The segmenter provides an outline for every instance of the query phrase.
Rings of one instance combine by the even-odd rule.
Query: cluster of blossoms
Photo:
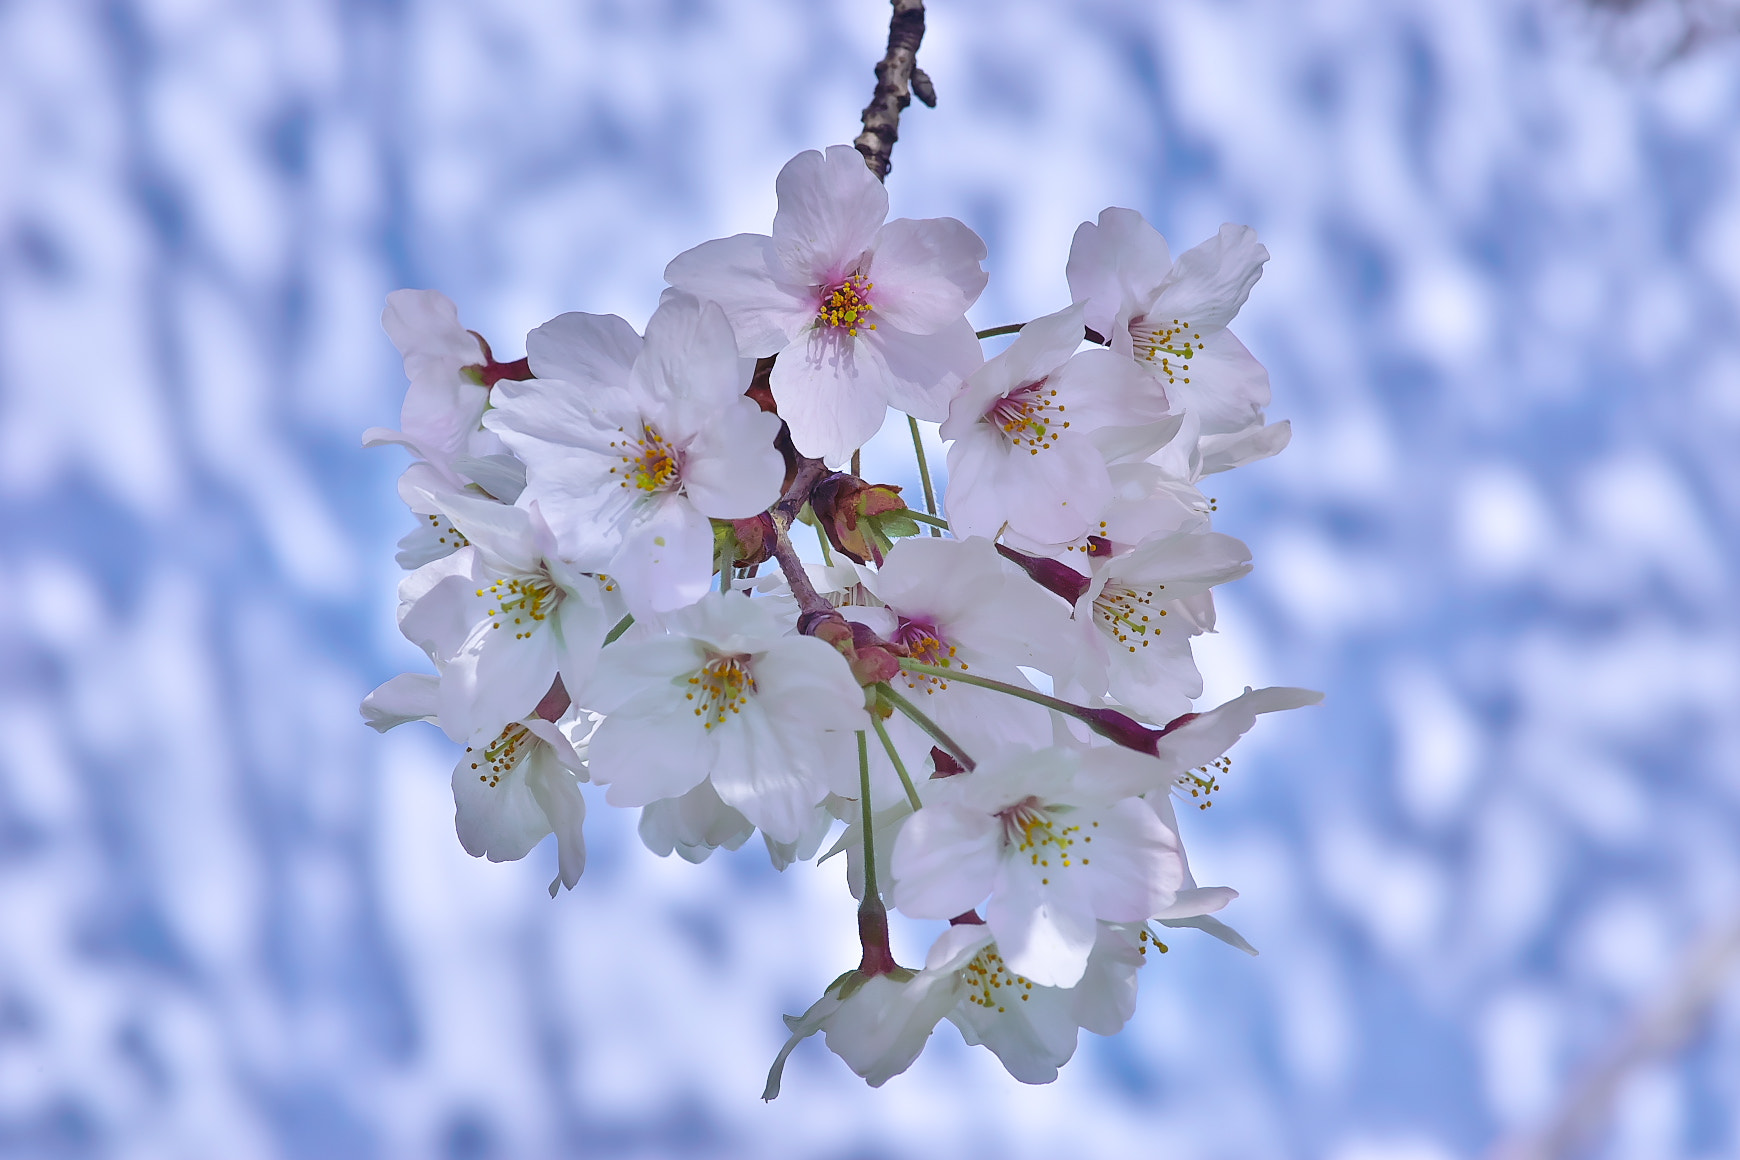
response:
[[[1077,231],[1066,271],[1072,303],[1026,325],[990,359],[965,316],[986,284],[984,243],[955,219],[887,220],[887,193],[851,147],[799,154],[779,173],[773,233],[712,240],[676,257],[643,336],[618,317],[565,313],[528,334],[525,359],[502,364],[435,291],[394,292],[383,318],[411,379],[399,431],[371,430],[366,443],[400,442],[417,457],[399,483],[419,527],[401,542],[400,627],[435,669],[388,680],[362,706],[375,728],[431,720],[464,748],[452,780],[459,839],[472,855],[517,860],[553,832],[561,886],[574,887],[585,865],[583,781],[603,786],[608,804],[641,808],[639,832],[652,851],[697,862],[760,833],[777,867],[815,857],[834,827],[858,908],[863,955],[799,1018],[767,1081],[771,1099],[789,1051],[814,1032],[873,1086],[908,1068],[943,1018],[1026,1082],[1048,1082],[1073,1053],[1080,1028],[1111,1035],[1133,1015],[1137,973],[1163,927],[1194,927],[1250,949],[1215,916],[1236,892],[1193,880],[1173,802],[1206,806],[1227,767],[1226,750],[1264,713],[1315,702],[1317,693],[1271,687],[1199,713],[1191,637],[1214,628],[1213,588],[1250,570],[1246,546],[1214,530],[1201,478],[1280,451],[1289,427],[1264,423],[1268,375],[1227,328],[1268,259],[1249,228],[1231,226],[1173,261],[1161,236],[1133,210],[1109,209]],[[925,511],[847,468],[893,409],[906,413],[925,494]],[[898,965],[889,948],[887,906],[915,919],[948,921],[920,969]],[[948,445],[943,517],[934,498],[917,420],[935,422]],[[792,534],[817,535],[821,566],[800,561]]]

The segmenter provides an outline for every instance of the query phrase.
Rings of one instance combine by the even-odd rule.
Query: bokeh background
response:
[[[1229,220],[1253,223],[1275,256],[1236,329],[1269,368],[1295,440],[1283,457],[1214,480],[1219,526],[1251,544],[1258,570],[1222,595],[1222,632],[1200,648],[1210,699],[1266,682],[1323,688],[1324,707],[1262,721],[1216,809],[1185,820],[1199,876],[1244,892],[1227,914],[1263,955],[1187,937],[1144,973],[1141,1012],[1120,1038],[1091,1038],[1055,1086],[1024,1089],[945,1026],[914,1070],[871,1092],[814,1041],[796,1053],[777,1103],[756,1099],[782,1025],[857,955],[838,863],[774,873],[757,846],[695,868],[646,853],[628,816],[596,805],[582,885],[552,902],[553,850],[504,866],[466,858],[451,831],[451,747],[431,728],[366,731],[355,706],[373,684],[422,660],[395,635],[393,541],[411,527],[392,490],[403,453],[358,448],[362,428],[395,422],[404,380],[377,318],[388,289],[438,287],[510,359],[530,327],[569,308],[647,318],[669,256],[705,238],[768,227],[774,172],[796,151],[851,139],[887,26],[880,0],[2,0],[0,50],[0,1155],[24,1157],[1114,1157],[1443,1160],[1536,1142],[1512,1155],[1704,1160],[1740,1156],[1740,592],[1740,62],[1721,2],[1516,0],[935,0],[922,56],[942,104],[908,112],[889,185],[897,215],[962,217],[990,243],[992,285],[972,317],[986,327],[1060,308],[1071,231],[1108,204],[1138,207],[1182,250]],[[871,468],[905,479],[897,445],[872,451]]]

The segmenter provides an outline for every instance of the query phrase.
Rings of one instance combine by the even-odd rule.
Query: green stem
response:
[[[862,478],[861,465],[861,450],[854,450],[851,459],[851,474],[855,477]]]
[[[914,812],[924,808],[907,770],[898,753],[882,721],[880,714],[873,712],[871,716],[873,726],[883,746],[899,777]]]
[[[608,633],[603,643],[607,645],[613,643],[623,635],[634,623],[634,616],[626,615]]]
[[[819,543],[824,565],[830,567],[834,564],[830,545],[826,534],[818,519],[814,527]]]
[[[965,770],[972,771],[977,763],[945,732],[925,714],[893,689],[889,683],[883,682],[876,686],[879,695],[912,720],[945,750],[953,756]],[[908,663],[904,660],[900,662],[903,666]]]
[[[1003,335],[1017,333],[1024,327],[1025,323],[1008,324],[976,332],[976,337],[981,340]]]
[[[880,900],[876,875],[873,833],[874,825],[870,788],[867,740],[865,731],[856,731],[859,764],[863,837],[864,871],[864,889],[861,904],[868,907],[873,899]]]
[[[928,525],[935,529],[949,530],[950,526],[946,519],[937,516],[923,514],[907,508],[902,514],[914,521]]]
[[[906,671],[927,675],[1001,692],[1057,711],[1073,717],[1081,717],[1081,707],[1018,685],[965,673],[957,668],[933,665],[903,658],[899,662],[900,667]]]
[[[734,530],[728,528],[720,539],[718,566],[721,593],[730,593],[732,586],[732,572],[737,547]]]
[[[933,485],[923,444],[921,430],[915,417],[908,415],[908,422],[925,499],[927,513],[934,517],[938,512]],[[940,532],[933,530],[931,536],[939,536]]]

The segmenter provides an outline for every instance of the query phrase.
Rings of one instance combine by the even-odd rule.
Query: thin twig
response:
[[[853,142],[878,180],[885,180],[891,168],[891,153],[898,136],[900,114],[910,104],[918,51],[925,31],[924,0],[891,0],[893,8],[885,57],[875,68],[877,84],[871,100],[862,113],[863,133]],[[927,105],[935,105],[935,95],[928,78],[921,73],[921,97]]]
[[[1709,1020],[1716,1005],[1740,968],[1740,916],[1733,916],[1728,923],[1698,940],[1689,952],[1674,985],[1637,1013],[1618,1039],[1591,1069],[1569,1087],[1558,1106],[1536,1131],[1501,1141],[1489,1154],[1492,1160],[1558,1160],[1580,1154],[1594,1144],[1627,1080],[1646,1065],[1676,1054]]]

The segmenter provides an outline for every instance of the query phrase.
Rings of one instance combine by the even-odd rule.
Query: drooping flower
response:
[[[404,445],[457,487],[469,479],[466,460],[483,458],[503,451],[498,440],[479,426],[491,392],[477,372],[489,359],[477,336],[460,325],[455,304],[434,290],[398,290],[389,294],[381,323],[402,355],[410,385],[402,408],[400,430],[371,428],[362,436],[365,448],[395,443]]]
[[[555,555],[554,542],[534,506],[522,508],[455,493],[424,497],[467,537],[469,545],[410,574],[401,585],[400,627],[407,637],[424,649],[439,666],[440,722],[453,740],[466,740],[479,731],[491,734],[531,714],[559,674],[570,691],[588,680],[607,631],[623,614],[609,582],[576,570]]]
[[[843,614],[870,626],[916,661],[1025,685],[1019,666],[1067,672],[1073,662],[1074,646],[1067,607],[998,555],[987,539],[945,540],[925,537],[898,540],[879,571],[863,570],[863,585],[883,607],[843,607]],[[968,750],[1013,744],[1044,745],[1052,738],[1047,711],[1004,694],[931,675],[904,672],[891,682],[896,690],[921,703],[919,707]],[[900,716],[887,723],[903,750],[928,751],[930,745]]]
[[[891,973],[868,975],[853,970],[840,976],[802,1016],[785,1019],[792,1033],[771,1066],[762,1099],[773,1100],[779,1093],[784,1065],[793,1050],[807,1037],[822,1031],[828,1047],[874,1088],[911,1067],[936,1027],[958,1001],[963,984],[952,965],[934,970],[898,969]]]
[[[758,599],[715,592],[663,619],[669,636],[632,642],[624,640],[605,650],[595,679],[582,701],[607,716],[590,742],[592,780],[610,786],[607,798],[614,805],[646,805],[660,799],[681,797],[709,777],[722,802],[736,810],[776,842],[795,842],[815,822],[815,809],[833,785],[856,785],[855,731],[868,728],[862,693],[843,656],[819,640],[790,634],[790,626]]]
[[[801,152],[782,169],[776,182],[778,206],[771,235],[741,234],[704,243],[674,258],[664,273],[673,287],[719,303],[731,321],[741,355],[756,358],[778,355],[769,384],[798,452],[838,465],[880,429],[889,405],[926,420],[942,421],[955,388],[983,361],[980,346],[964,316],[986,284],[984,243],[966,226],[953,218],[886,221],[888,195],[851,146],[832,146],[825,152]]]
[[[1153,760],[1116,748],[1080,749],[1058,747],[997,757],[974,771],[929,784],[926,803],[902,828],[893,853],[894,902],[901,911],[916,918],[950,918],[985,904],[985,920],[1009,968],[1038,985],[1069,987],[1081,980],[1097,935],[1096,922],[1144,922],[1171,905],[1184,881],[1180,841],[1137,796],[1160,775]]]
[[[950,441],[946,508],[957,535],[995,537],[1005,528],[1042,542],[1068,542],[1085,535],[1098,512],[1111,499],[1111,478],[1095,437],[1102,428],[1145,428],[1166,416],[1167,398],[1130,359],[1099,348],[1075,353],[1082,342],[1084,306],[1079,304],[1026,324],[1009,348],[977,369],[954,400],[939,434]]]
[[[564,559],[608,573],[620,584],[629,607],[638,617],[680,608],[707,592],[714,569],[714,536],[710,520],[755,517],[778,499],[785,465],[774,444],[779,422],[743,395],[749,378],[721,309],[683,294],[669,293],[649,322],[644,344],[621,318],[564,314],[528,336],[528,356],[539,378],[499,384],[486,423],[527,464],[527,485],[521,501],[536,501],[549,521]]]
[[[1243,304],[1269,256],[1250,227],[1225,224],[1216,236],[1172,260],[1164,238],[1134,210],[1108,207],[1095,223],[1084,223],[1076,230],[1066,271],[1073,300],[1086,304],[1086,324],[1110,340],[1111,349],[1142,365],[1177,406],[1198,416],[1205,436],[1239,432],[1262,424],[1262,411],[1271,398],[1267,371],[1226,328]]]
[[[1220,533],[1201,531],[1159,535],[1130,551],[1095,561],[1094,576],[1076,605],[1075,622],[1082,631],[1079,674],[1091,695],[1109,692],[1122,705],[1156,722],[1168,722],[1188,710],[1190,702],[1203,691],[1191,653],[1190,638],[1200,630],[1180,602],[1208,592],[1211,588],[1249,573],[1250,552],[1242,542]]]
[[[452,772],[456,831],[467,853],[494,861],[520,860],[552,832],[557,836],[559,871],[549,890],[553,897],[560,885],[572,889],[583,872],[586,855],[583,833],[586,806],[577,784],[586,777],[585,741],[576,746],[568,735],[590,715],[570,709],[566,717],[553,721],[531,714],[496,731],[481,730],[472,737]],[[361,711],[371,727],[383,732],[409,720],[439,722],[439,677],[409,672],[390,679],[365,698]]]

